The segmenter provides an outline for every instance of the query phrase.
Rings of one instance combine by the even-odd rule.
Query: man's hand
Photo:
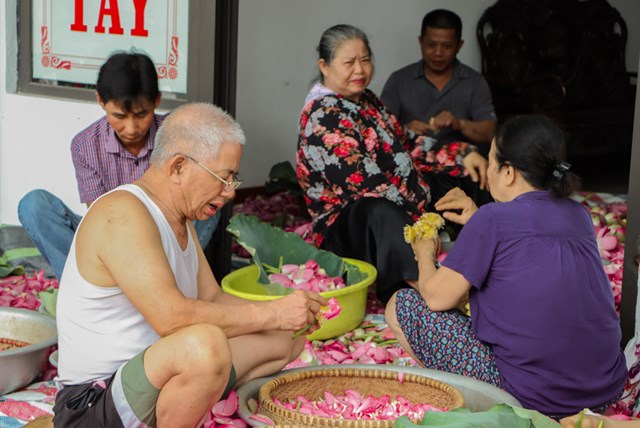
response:
[[[288,331],[295,331],[303,328],[310,324],[316,324],[316,315],[319,311],[321,306],[328,306],[328,301],[317,293],[296,290],[292,293],[284,297],[268,302],[270,309],[274,311],[276,318],[276,325],[272,326],[265,326],[269,329]]]
[[[449,128],[453,130],[460,130],[460,120],[454,117],[452,113],[448,111],[442,111],[435,116],[429,118],[428,122],[424,122],[419,120],[413,120],[404,125],[418,134],[436,136],[440,129],[445,128]]]
[[[455,131],[459,131],[470,140],[475,143],[490,143],[494,136],[497,123],[495,120],[475,120],[456,118],[450,111],[442,111],[429,120],[428,124],[435,133],[442,128],[449,128]]]
[[[405,127],[411,130],[419,135],[435,135],[438,130],[432,127],[429,123],[418,120],[413,120],[405,124]]]
[[[434,129],[438,130],[441,128],[449,128],[453,130],[460,130],[460,122],[450,111],[443,110],[435,116],[431,118],[428,124]]]
[[[478,153],[474,151],[469,153],[465,156],[463,160],[463,164],[465,168],[468,172],[472,181],[475,182],[479,182],[480,189],[485,189],[487,186],[487,174],[488,162],[483,156]]]
[[[448,192],[439,200],[434,205],[435,209],[439,211],[443,211],[443,217],[448,220],[459,224],[464,225],[478,209],[478,208],[471,198],[470,198],[459,188],[454,188]],[[454,211],[461,211],[459,213]]]

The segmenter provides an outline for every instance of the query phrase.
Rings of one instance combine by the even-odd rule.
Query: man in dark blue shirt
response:
[[[433,136],[443,143],[454,141],[469,141],[479,146],[481,152],[486,155],[496,127],[496,117],[488,85],[483,77],[476,71],[458,61],[456,57],[464,42],[461,38],[462,24],[457,14],[447,10],[439,9],[426,14],[423,20],[421,33],[418,38],[422,53],[422,60],[395,71],[389,78],[383,89],[381,97],[387,109],[398,117],[401,124],[417,133]]]

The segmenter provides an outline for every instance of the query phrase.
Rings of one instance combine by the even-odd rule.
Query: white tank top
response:
[[[110,377],[119,367],[160,338],[128,299],[119,287],[98,287],[84,280],[78,271],[75,247],[76,240],[74,236],[61,281],[57,301],[57,322],[59,351],[58,380],[64,384],[77,384]],[[163,247],[180,291],[188,298],[197,298],[197,286],[198,256],[190,229],[186,251],[182,250],[169,224],[159,208],[140,187],[128,183],[107,193],[122,190],[130,191],[146,206],[156,223],[160,233]]]

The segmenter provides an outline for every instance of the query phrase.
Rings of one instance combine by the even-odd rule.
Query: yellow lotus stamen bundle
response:
[[[434,239],[438,237],[438,231],[444,227],[445,221],[443,217],[436,213],[430,212],[424,214],[412,225],[408,225],[404,227],[404,238],[406,242],[410,244],[419,239]]]

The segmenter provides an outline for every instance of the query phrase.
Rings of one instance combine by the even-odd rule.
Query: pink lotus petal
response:
[[[315,410],[311,404],[305,403],[303,404],[302,404],[297,408],[297,412],[301,413],[302,414],[313,415],[315,412]]]
[[[287,275],[279,273],[273,273],[275,274],[270,274],[268,277],[271,282],[281,284],[286,287],[291,287],[295,284],[294,283]]]
[[[315,271],[319,269],[319,267],[318,263],[313,260],[308,260],[304,265],[305,267]]]
[[[216,428],[246,428],[249,426],[241,419],[234,419],[228,424],[222,425],[218,425],[218,427]]]
[[[357,347],[351,352],[351,357],[355,359],[356,360],[358,360],[365,355],[366,355],[367,348],[365,348],[361,346]],[[357,345],[359,344],[355,344],[354,346]]]
[[[349,389],[345,389],[345,394],[346,396],[348,401],[353,404],[357,403],[362,400],[362,398],[361,394],[357,391]]]
[[[313,292],[318,292],[325,291],[320,288],[318,280],[312,279],[312,280],[306,283],[307,284],[306,288],[301,288]]]
[[[325,401],[329,406],[333,406],[334,405],[336,401],[336,397],[334,395],[327,391],[324,391],[324,397]]]
[[[336,317],[340,314],[341,310],[341,308],[338,301],[333,297],[328,300],[328,310],[327,310],[323,312],[323,316],[326,320],[330,320]]]
[[[341,363],[349,357],[349,354],[343,352],[332,350],[328,351],[327,354],[331,356],[336,362]]]
[[[626,421],[630,420],[634,420],[632,418],[626,415],[622,414],[616,414],[612,415],[609,415],[608,418],[616,420]]]
[[[391,330],[387,328],[388,329],[383,330],[383,333],[382,338],[386,340],[396,339],[395,338],[395,336]]]
[[[228,399],[221,400],[215,405],[212,411],[215,416],[229,417],[235,414],[238,410],[239,400],[234,390],[231,390],[227,398]]]
[[[22,296],[15,299],[11,302],[11,306],[15,308],[28,308],[29,305],[28,304],[27,299],[23,296]]]
[[[302,279],[305,281],[309,281],[311,279],[315,276],[315,272],[314,270],[309,268],[301,269],[298,273],[297,278]]]
[[[342,342],[334,340],[330,340],[326,342],[325,342],[323,346],[324,350],[335,350],[341,352],[346,352],[349,350],[348,349]]]
[[[249,419],[265,424],[269,426],[274,426],[275,424],[276,423],[266,416],[259,414],[255,414],[250,416],[249,415]]]
[[[333,418],[365,420],[394,420],[401,416],[406,416],[413,420],[421,420],[426,410],[443,411],[428,405],[413,404],[403,397],[399,396],[392,400],[388,394],[378,398],[371,396],[363,397],[355,390],[345,390],[345,395],[334,396],[326,391],[324,393],[325,398],[314,401],[309,400],[304,397],[299,396],[287,403],[281,403],[278,399],[273,399],[276,404],[286,409],[310,415]]]
[[[231,423],[232,423],[233,420],[234,419],[226,416],[214,416],[213,419],[214,422],[216,422],[216,424],[222,424],[227,425]]]
[[[319,268],[317,262],[310,260],[303,265],[287,264],[281,265],[281,272],[269,275],[269,278],[272,283],[278,283],[290,288],[316,292],[321,292],[344,287],[344,280],[340,277],[328,277],[323,269]]]
[[[442,263],[446,258],[448,254],[448,252],[442,252],[437,256],[436,260],[438,263]]]
[[[399,357],[403,356],[404,352],[402,348],[390,348],[386,350],[389,354],[395,357]]]
[[[609,236],[604,236],[599,239],[599,245],[601,250],[609,251],[614,249],[617,247],[618,243],[618,239],[614,236],[608,235]]]
[[[6,294],[2,294],[1,296],[0,294],[0,306],[11,306],[11,302],[14,300],[14,296]]]
[[[391,397],[387,394],[379,398],[379,402],[383,405],[385,406],[390,404],[391,402]]]
[[[283,264],[281,268],[281,271],[282,273],[287,275],[298,271],[299,270],[299,266],[295,264]]]
[[[375,359],[368,355],[364,355],[358,359],[358,363],[363,364],[377,364],[377,362]]]
[[[12,287],[11,290],[14,294],[14,295],[18,295],[25,292],[25,290],[27,287],[27,283],[20,283],[22,284],[17,284]]]
[[[372,397],[368,397],[363,400],[356,406],[355,407],[354,412],[357,413],[369,413],[375,410],[375,401]]]
[[[377,364],[385,364],[389,361],[392,360],[389,355],[386,349],[384,348],[377,347],[372,349],[366,354],[368,355],[375,360]]]
[[[319,356],[318,359],[323,365],[331,365],[338,364],[338,361],[334,360],[332,357],[326,356]]]

